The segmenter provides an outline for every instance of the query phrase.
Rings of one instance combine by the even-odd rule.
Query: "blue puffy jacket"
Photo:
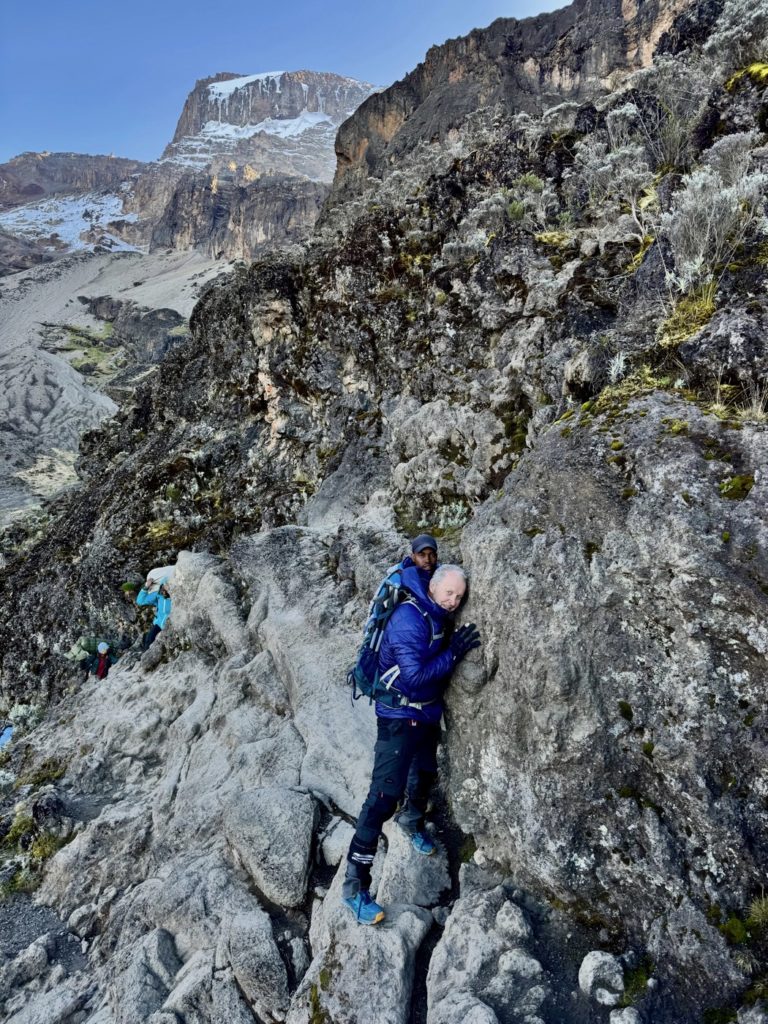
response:
[[[442,693],[454,666],[454,657],[447,648],[446,628],[451,616],[428,596],[429,575],[415,567],[408,567],[402,571],[403,586],[407,588],[417,606],[409,602],[398,605],[384,630],[379,656],[379,671],[381,676],[397,664],[400,670],[394,686],[410,700],[427,704],[421,710],[411,707],[389,708],[377,702],[376,709],[377,716],[389,718],[398,717],[415,718],[430,722],[438,722],[443,712]]]
[[[153,624],[163,629],[171,611],[171,597],[165,597],[159,593],[159,590],[155,592],[149,592],[142,588],[137,596],[136,601],[137,605],[142,606],[155,606],[156,612]]]

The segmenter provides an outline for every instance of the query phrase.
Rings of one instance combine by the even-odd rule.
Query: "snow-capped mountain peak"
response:
[[[210,166],[216,159],[225,157],[237,164],[249,164],[258,175],[280,173],[330,181],[335,170],[334,140],[337,127],[376,89],[372,85],[334,74],[305,71],[275,71],[244,76],[226,73],[198,82],[187,100],[173,140],[164,153],[163,160],[197,169]]]

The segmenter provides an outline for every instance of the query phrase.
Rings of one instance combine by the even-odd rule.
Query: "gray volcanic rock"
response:
[[[263,789],[240,802],[227,817],[225,829],[230,842],[259,889],[271,901],[287,907],[299,906],[304,901],[314,825],[315,813],[311,798],[288,789]]]
[[[529,1022],[541,1019],[537,1016],[549,994],[547,979],[542,966],[531,952],[532,930],[523,911],[508,898],[503,886],[490,884],[477,869],[463,868],[462,873],[462,896],[455,904],[431,959],[427,983],[429,995],[427,1024],[460,1024],[469,1020],[484,1024],[513,1019]]]
[[[105,429],[90,431],[80,449],[81,489],[50,507],[48,528],[13,551],[0,582],[0,693],[5,706],[49,702],[47,718],[25,734],[20,723],[3,764],[8,790],[0,817],[14,885],[40,880],[39,895],[84,939],[94,990],[79,1007],[100,1024],[118,1019],[122,992],[156,1005],[153,1022],[266,1019],[506,1024],[604,1024],[618,998],[614,1019],[696,1024],[706,1015],[749,1019],[746,994],[759,995],[768,960],[763,883],[768,866],[765,721],[768,431],[764,405],[766,282],[761,136],[741,130],[763,117],[763,87],[754,68],[723,89],[733,65],[698,61],[699,19],[673,24],[668,40],[694,25],[690,54],[680,49],[612,94],[531,117],[495,106],[476,110],[443,137],[431,135],[334,209],[309,245],[273,252],[204,293],[191,318],[190,332]],[[436,531],[442,560],[462,560],[472,579],[463,620],[478,622],[483,646],[465,658],[448,687],[434,826],[440,853],[424,868],[391,827],[377,854],[376,881],[388,915],[377,929],[360,928],[339,897],[344,866],[333,826],[350,828],[367,790],[374,739],[374,710],[350,700],[345,681],[373,589],[416,531]],[[57,653],[82,632],[141,630],[119,584],[175,562],[170,624],[146,655],[129,650],[104,683],[76,678]],[[725,151],[735,183],[707,193],[734,216],[733,259],[690,252],[710,209],[690,196]],[[656,115],[686,166],[672,172],[637,123]],[[68,827],[47,787],[52,785],[72,822],[70,841],[46,860],[48,820]],[[642,38],[655,39],[671,12],[650,5],[639,13]],[[12,992],[13,1013],[35,1006],[34,978]],[[161,929],[169,941],[162,971],[152,958]],[[610,22],[615,7],[589,8]],[[499,66],[516,75],[515,54]],[[68,977],[57,987],[84,992]]]
[[[406,1024],[409,1018],[415,956],[431,925],[431,916],[426,910],[405,904],[393,904],[388,907],[387,924],[371,928],[360,927],[341,902],[341,888],[345,867],[342,863],[323,902],[313,911],[311,937],[313,961],[293,997],[286,1024],[311,1024],[315,1020],[329,1017],[340,1024]]]
[[[94,317],[112,326],[112,333],[107,341],[115,347],[122,345],[127,348],[133,361],[140,364],[159,363],[173,345],[180,343],[187,334],[186,319],[174,309],[164,308],[150,310],[130,301],[122,300],[107,295],[92,297],[81,296],[80,300]]]
[[[46,251],[46,247],[36,242],[16,236],[0,228],[0,276],[17,272],[41,263],[50,262],[53,258],[50,252]]]
[[[454,809],[465,830],[484,834],[483,851],[526,879],[535,872],[536,886],[598,908],[607,925],[633,916],[629,906],[642,902],[661,926],[688,893],[703,894],[713,878],[729,904],[745,906],[764,867],[747,837],[768,826],[741,780],[762,771],[764,746],[745,720],[745,709],[755,705],[768,649],[763,622],[762,560],[745,567],[723,537],[762,551],[767,538],[758,485],[743,502],[724,499],[720,482],[735,473],[760,475],[765,441],[763,428],[714,429],[729,454],[729,464],[706,458],[712,420],[680,399],[658,397],[629,406],[604,434],[578,420],[566,438],[555,428],[540,438],[537,459],[523,465],[507,486],[514,490],[513,512],[506,493],[477,516],[464,535],[475,597],[486,607],[515,609],[503,625],[505,637],[481,694],[455,696],[452,713],[465,724],[449,733],[461,786]],[[723,936],[700,915],[693,926],[702,957],[708,947],[725,954]],[[537,604],[535,580],[546,579],[556,599]],[[738,971],[724,963],[720,971],[722,987],[738,984]],[[687,425],[679,441],[665,426],[683,416]],[[497,633],[502,623],[486,619],[479,624],[485,636]],[[678,926],[671,931],[658,945],[667,949]],[[730,768],[734,747],[738,746],[738,767]],[[558,820],[558,841],[553,843],[552,820]],[[516,807],[513,827],[506,808]],[[607,461],[619,449],[620,462]]]

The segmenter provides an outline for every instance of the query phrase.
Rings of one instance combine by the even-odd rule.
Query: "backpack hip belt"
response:
[[[408,700],[404,695],[394,688],[394,683],[400,674],[400,666],[396,664],[379,676],[379,683],[384,685],[384,688],[389,692],[394,692],[397,696],[398,702],[397,706],[414,708],[420,710],[427,706],[436,702],[435,699],[427,701],[417,702]]]

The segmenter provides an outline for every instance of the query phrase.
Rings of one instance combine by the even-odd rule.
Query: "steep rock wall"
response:
[[[385,92],[370,97],[340,129],[336,141],[338,164],[333,193],[340,202],[369,175],[382,176],[421,141],[441,137],[472,110],[498,103],[511,112],[520,111],[535,114],[564,101],[593,99],[605,93],[630,72],[648,65],[658,42],[672,28],[676,16],[690,7],[689,0],[639,0],[625,4],[616,0],[579,0],[565,9],[523,20],[499,19],[489,27],[431,49],[422,64]]]
[[[151,231],[150,250],[166,248],[181,249],[198,248],[214,258],[251,259],[267,244],[277,244],[302,241],[310,234],[327,192],[327,187],[319,183],[296,178],[267,178],[242,187],[223,176],[194,175],[186,174],[178,183],[160,218]]]
[[[71,153],[24,153],[0,166],[0,211],[52,195],[99,190],[118,191],[123,183],[132,176],[143,172],[149,166],[144,162],[110,156],[94,156]]]

